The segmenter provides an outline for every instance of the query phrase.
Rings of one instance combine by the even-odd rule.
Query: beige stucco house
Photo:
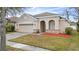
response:
[[[58,33],[63,33],[65,30],[65,28],[70,26],[69,22],[64,18],[56,14],[46,12],[44,13],[38,14],[36,15],[24,14],[18,18],[16,23],[15,26],[15,30],[19,32],[37,32],[37,31],[41,32],[45,32]]]

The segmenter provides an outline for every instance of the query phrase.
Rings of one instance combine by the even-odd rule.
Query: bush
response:
[[[77,23],[77,32],[79,32],[79,20]]]
[[[10,24],[6,24],[6,32],[14,32],[15,30],[15,28],[12,24],[8,23]]]
[[[69,35],[73,34],[73,28],[69,27],[68,26],[65,30],[65,33]]]
[[[39,30],[39,28],[36,32],[36,33],[40,33]]]

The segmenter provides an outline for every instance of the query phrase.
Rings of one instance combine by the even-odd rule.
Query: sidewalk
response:
[[[46,49],[45,49],[33,46],[22,44],[14,42],[11,42],[7,41],[7,45],[17,48],[27,51],[51,51]]]

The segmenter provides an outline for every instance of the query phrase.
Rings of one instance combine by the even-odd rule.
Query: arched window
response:
[[[55,28],[55,21],[51,20],[49,22],[49,30],[54,30]]]

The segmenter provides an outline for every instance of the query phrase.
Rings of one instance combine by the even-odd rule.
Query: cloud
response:
[[[31,15],[38,14],[44,12],[48,12],[55,13],[62,12],[61,8],[62,10],[63,8],[51,7],[32,7],[27,9],[26,8],[25,13],[33,14]],[[59,9],[60,9],[60,10],[59,11]]]
[[[67,7],[29,7],[31,8],[27,8],[25,9],[25,13],[28,13],[33,15],[45,12],[47,12],[59,14],[63,16],[65,15],[63,15],[65,10]],[[73,17],[70,17],[71,20],[74,20]]]

